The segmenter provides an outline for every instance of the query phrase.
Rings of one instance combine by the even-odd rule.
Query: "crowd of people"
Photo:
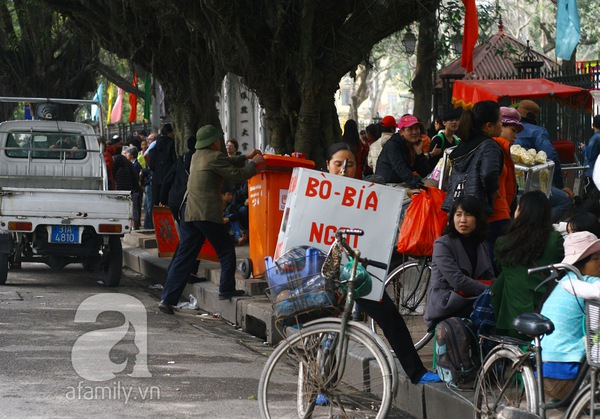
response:
[[[454,147],[447,156],[452,169],[445,187],[446,197],[443,208],[448,214],[448,227],[434,243],[424,320],[431,332],[440,321],[452,317],[471,317],[479,332],[485,331],[525,339],[513,329],[512,322],[517,315],[528,312],[540,312],[554,321],[557,332],[544,340],[543,360],[547,394],[556,399],[564,396],[576,376],[585,354],[581,324],[583,300],[573,289],[577,286],[589,286],[583,290],[596,299],[600,296],[600,197],[592,178],[594,164],[600,153],[600,115],[593,119],[594,136],[581,145],[585,164],[589,166],[582,196],[578,197],[565,185],[560,159],[547,131],[539,125],[540,106],[530,100],[523,100],[514,107],[501,107],[494,101],[481,101],[462,113],[454,110],[435,118],[428,136],[421,121],[412,115],[403,115],[398,120],[390,114],[381,120],[379,138],[361,136],[363,149],[356,148],[343,137],[356,157],[355,169],[361,170],[359,152],[368,154],[360,178],[368,177],[367,167],[386,183],[401,184],[413,195],[421,185],[438,186],[438,182],[432,182],[431,175],[446,149]],[[554,175],[549,195],[539,190],[519,191],[510,147],[514,144],[544,152],[554,163]],[[546,276],[540,273],[528,275],[526,269],[558,262],[574,264],[584,274],[585,284],[576,284],[571,274],[562,279],[559,287],[543,283]],[[393,339],[403,335],[399,326],[388,339],[394,348]],[[413,354],[408,347],[398,347],[396,351]],[[345,127],[355,129],[347,122]]]

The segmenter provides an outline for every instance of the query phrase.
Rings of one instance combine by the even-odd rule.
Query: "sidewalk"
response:
[[[250,334],[259,337],[273,346],[282,339],[272,317],[272,306],[265,294],[266,281],[262,279],[243,279],[240,273],[236,274],[237,289],[242,289],[246,291],[247,296],[223,300],[218,300],[218,286],[220,271],[218,263],[202,260],[197,276],[209,278],[209,281],[188,285],[184,291],[183,298],[188,298],[190,294],[196,298],[200,309],[212,313],[220,313],[221,317]],[[467,418],[473,415],[472,405],[473,393],[469,391],[456,393],[448,389],[444,383],[425,385],[412,385],[398,363],[399,377],[398,390],[394,404],[416,418],[438,419],[459,418]],[[129,268],[149,278],[155,283],[164,283],[170,258],[159,258],[153,230],[142,230],[126,235],[123,240],[124,265]],[[236,247],[238,262],[249,257],[249,246]]]

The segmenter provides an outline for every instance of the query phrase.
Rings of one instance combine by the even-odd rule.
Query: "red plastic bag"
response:
[[[403,254],[415,256],[431,256],[433,252],[433,243],[442,233],[447,224],[447,213],[441,209],[446,193],[435,187],[429,187],[418,194],[412,196],[412,201],[408,208],[399,232],[399,236],[397,246],[397,251]]]

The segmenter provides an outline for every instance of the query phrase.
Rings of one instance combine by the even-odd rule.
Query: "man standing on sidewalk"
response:
[[[227,157],[222,151],[223,131],[211,125],[206,125],[198,130],[196,136],[196,151],[192,157],[186,197],[181,208],[180,241],[177,253],[170,265],[159,305],[159,310],[173,315],[173,307],[177,304],[185,286],[190,272],[197,256],[206,238],[215,249],[221,265],[221,273],[218,299],[222,300],[244,295],[244,291],[235,289],[236,254],[233,239],[229,234],[227,226],[223,222],[220,194],[221,186],[225,180],[240,183],[248,179],[256,173],[256,165],[265,161],[260,150],[253,150],[250,154]],[[246,165],[246,160],[252,160]]]

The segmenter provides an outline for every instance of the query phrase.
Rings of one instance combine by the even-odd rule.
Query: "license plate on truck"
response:
[[[81,227],[77,226],[59,225],[55,225],[51,226],[48,226],[49,232],[49,243],[74,244],[79,244],[81,241]]]

